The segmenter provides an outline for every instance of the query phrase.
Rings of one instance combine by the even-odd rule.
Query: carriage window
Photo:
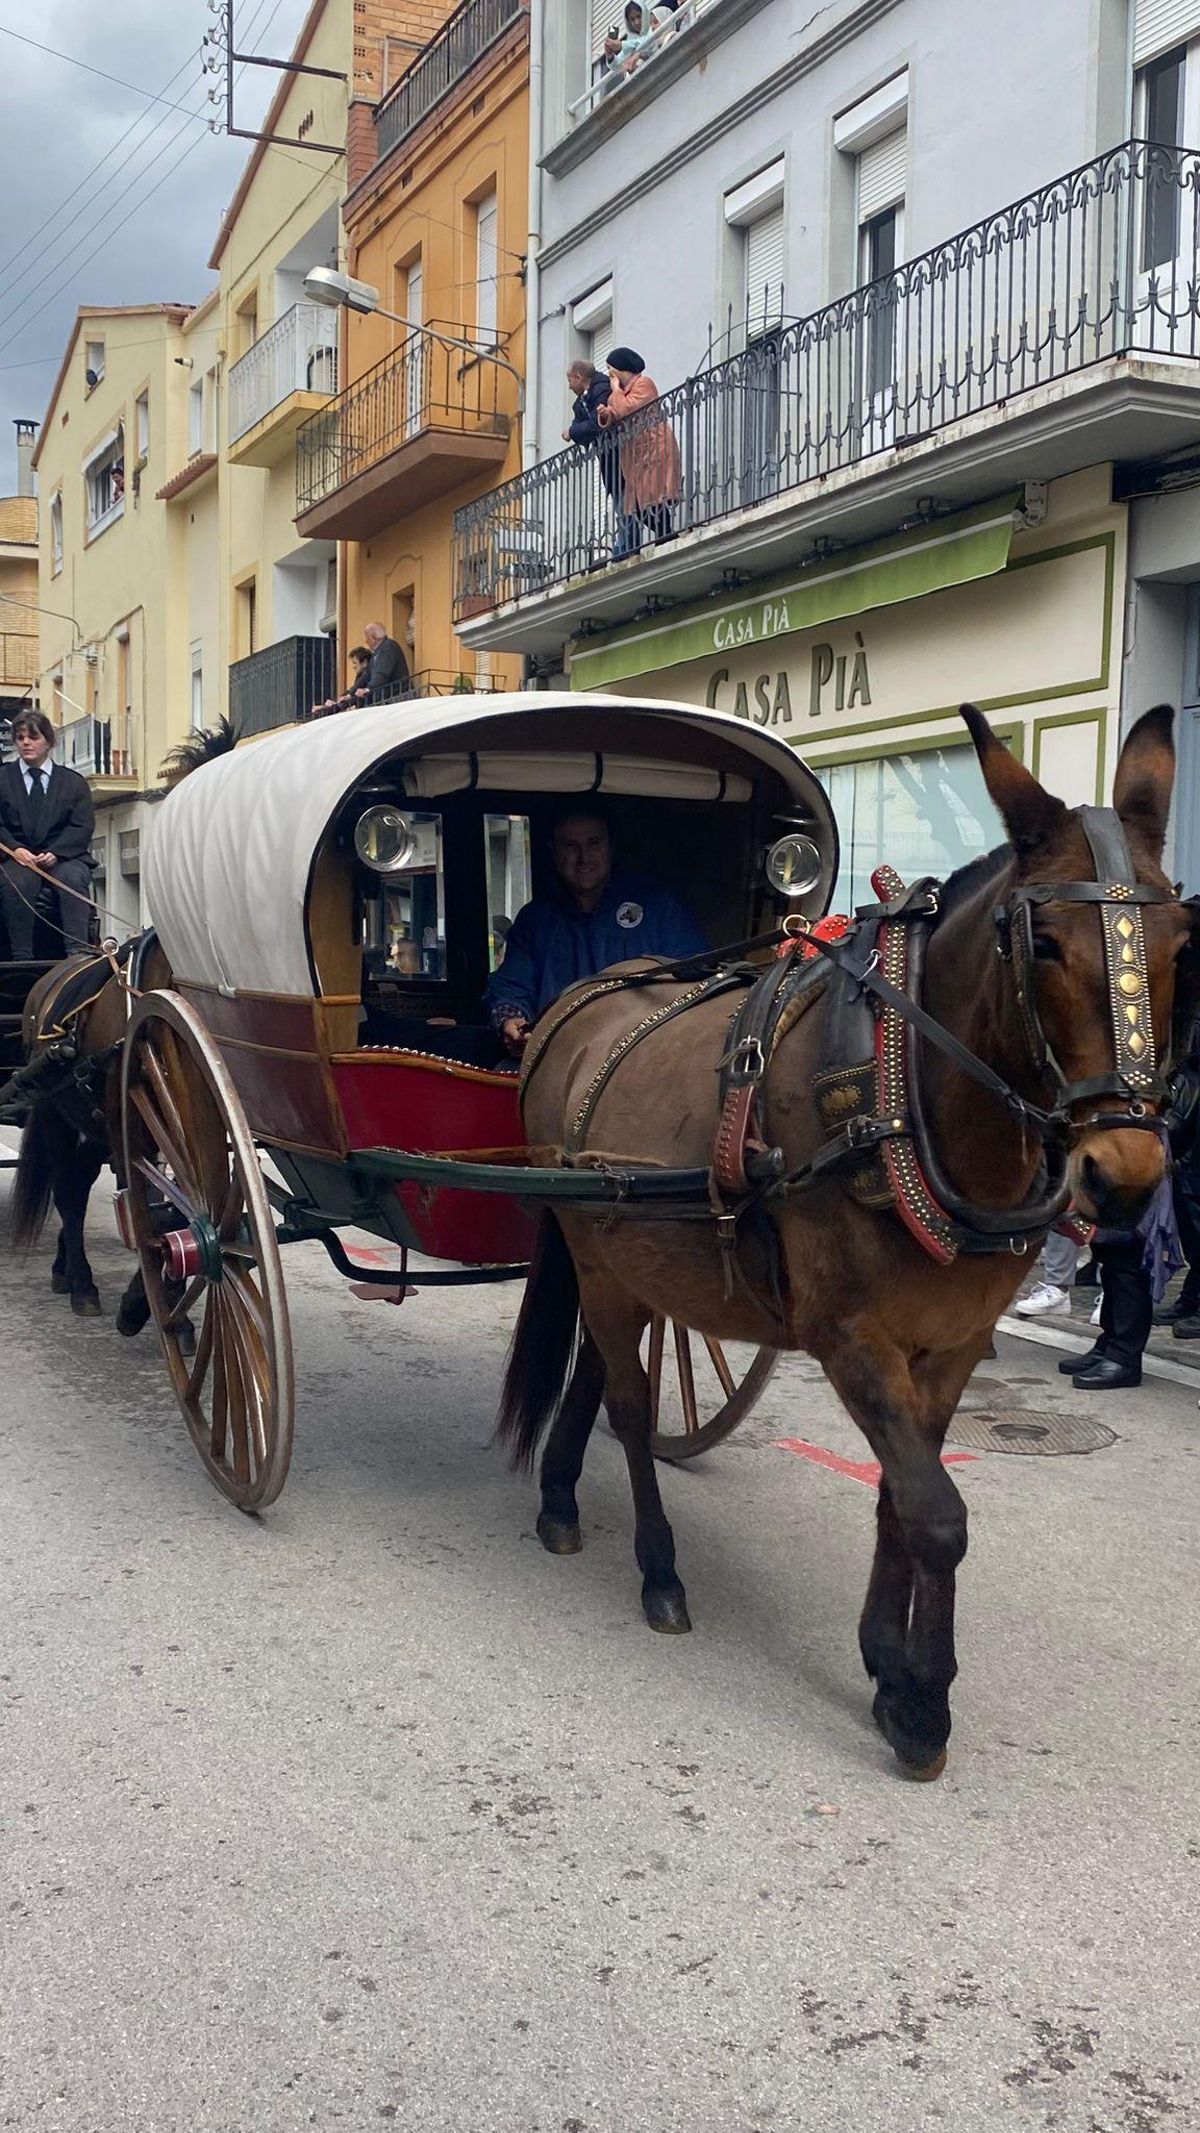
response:
[[[414,813],[409,817],[416,847],[408,867],[382,879],[380,894],[367,905],[366,944],[377,977],[402,984],[406,979],[442,981],[446,970],[445,898],[442,823],[440,814]]]
[[[847,909],[872,901],[871,873],[882,863],[889,863],[909,882],[926,875],[943,876],[1002,843],[1005,832],[988,795],[973,747],[967,744],[815,768],[830,798],[841,837],[841,868],[835,890],[835,908]]]
[[[489,938],[489,971],[495,971],[503,961],[504,947],[513,919],[531,895],[530,824],[525,815],[487,814],[484,819]]]

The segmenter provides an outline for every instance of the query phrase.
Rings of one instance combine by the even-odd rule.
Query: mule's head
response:
[[[1161,862],[1175,768],[1171,708],[1161,705],[1140,718],[1121,749],[1112,802],[1119,828],[1099,815],[1085,833],[1085,815],[1047,792],[998,739],[981,713],[966,705],[963,710],[991,797],[1006,826],[1013,849],[1015,874],[1001,926],[1001,949],[1012,958],[1018,1003],[1024,996],[1021,1041],[1036,1061],[1043,1042],[1047,1088],[1056,1075],[1072,1128],[1068,1177],[1075,1207],[1086,1219],[1121,1229],[1135,1225],[1165,1173],[1167,1154],[1163,1135],[1132,1123],[1128,1128],[1094,1123],[1099,1118],[1152,1116],[1160,1112],[1176,1007],[1177,962],[1190,937],[1190,914],[1171,896]],[[1120,861],[1111,865],[1113,881],[1100,879],[1095,846],[1120,852],[1121,834],[1134,891],[1122,906]],[[1117,901],[1071,896],[1071,885],[1097,885],[1118,890]],[[1137,901],[1140,889],[1159,892],[1166,900]]]

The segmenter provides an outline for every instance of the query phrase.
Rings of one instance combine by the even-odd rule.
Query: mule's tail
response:
[[[15,1177],[10,1219],[11,1243],[20,1248],[32,1246],[37,1242],[50,1209],[53,1177],[49,1139],[39,1112],[35,1107],[30,1113],[23,1129]]]
[[[547,1211],[541,1215],[530,1271],[509,1354],[497,1427],[498,1440],[508,1447],[513,1467],[531,1469],[538,1440],[562,1397],[572,1363],[579,1318],[579,1287],[574,1264],[557,1220]]]

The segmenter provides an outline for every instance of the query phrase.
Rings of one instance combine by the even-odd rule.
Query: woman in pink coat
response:
[[[602,428],[611,428],[629,422],[629,429],[619,438],[619,461],[622,480],[624,515],[618,522],[613,561],[639,552],[644,528],[661,541],[675,537],[674,508],[683,493],[679,444],[664,414],[647,415],[640,412],[659,400],[658,388],[646,373],[643,358],[631,348],[617,347],[605,359],[612,388],[608,402],[596,411]]]

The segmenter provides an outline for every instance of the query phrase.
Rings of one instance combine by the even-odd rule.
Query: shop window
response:
[[[831,800],[841,839],[841,866],[835,890],[836,909],[851,909],[874,900],[871,873],[884,862],[893,866],[906,881],[926,875],[944,876],[1003,843],[1006,833],[988,795],[973,745],[966,743],[877,757],[867,761],[813,767]]]
[[[123,427],[118,427],[117,431],[103,442],[85,466],[86,524],[89,539],[101,533],[124,512],[125,452]]]
[[[505,946],[514,917],[532,896],[530,820],[525,815],[488,814],[484,816],[485,857],[489,924],[489,971],[494,972],[503,962]]]

